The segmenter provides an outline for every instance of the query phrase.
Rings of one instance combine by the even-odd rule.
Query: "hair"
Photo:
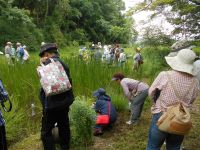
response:
[[[125,76],[121,73],[115,73],[113,76],[113,78],[116,78],[118,80],[122,80]]]

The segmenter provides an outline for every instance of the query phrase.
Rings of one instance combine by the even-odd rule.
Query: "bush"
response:
[[[77,97],[73,104],[72,104],[70,112],[70,119],[72,134],[72,144],[81,146],[79,145],[87,146],[93,143],[93,140],[92,127],[94,124],[94,120],[95,112],[91,109],[89,105],[87,105],[87,101],[85,97]]]

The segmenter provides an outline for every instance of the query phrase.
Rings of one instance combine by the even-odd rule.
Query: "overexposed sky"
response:
[[[140,31],[141,33],[143,28],[148,26],[155,25],[163,29],[163,30],[166,34],[170,34],[173,30],[173,26],[167,22],[164,16],[162,16],[162,15],[156,18],[151,21],[148,21],[148,20],[153,12],[151,11],[142,11],[138,13],[137,12],[134,16],[133,14],[133,17],[135,21],[135,27],[136,29],[139,33],[140,35]],[[124,1],[126,6],[126,10],[128,10],[132,7],[134,7],[137,3],[145,1],[143,0],[122,0]]]

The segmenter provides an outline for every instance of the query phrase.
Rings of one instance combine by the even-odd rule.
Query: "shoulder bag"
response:
[[[169,107],[166,112],[164,112],[162,116],[159,119],[157,123],[158,128],[162,131],[173,134],[180,135],[185,135],[189,132],[192,127],[191,117],[190,115],[189,108],[185,107],[181,102],[181,98],[182,99],[179,94],[173,83],[169,74],[167,74],[169,81],[170,82],[175,93],[176,97],[178,97],[178,104],[174,105]],[[184,97],[188,94],[193,85],[195,80],[193,80],[193,81],[188,89],[189,90],[185,93]]]
[[[108,114],[106,115],[100,115],[102,114],[97,115],[96,122],[97,125],[108,125],[109,124],[110,116],[110,102],[108,102]]]

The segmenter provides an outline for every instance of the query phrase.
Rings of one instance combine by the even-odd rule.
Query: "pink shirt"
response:
[[[128,78],[123,78],[120,83],[123,89],[125,96],[128,97],[129,100],[131,98],[131,94],[130,91],[132,91],[137,88],[137,91],[140,92],[148,89],[149,87],[146,83],[132,79]]]
[[[151,86],[149,90],[149,96],[153,97],[153,96],[155,93],[156,88],[160,90],[161,90],[160,96],[151,108],[151,110],[153,114],[161,112],[161,109],[165,111],[166,111],[166,108],[181,101],[186,107],[190,107],[198,95],[199,88],[199,84],[197,79],[186,74],[176,71],[172,70],[174,71],[161,72],[157,77]],[[176,96],[171,83],[170,84],[167,74],[168,73],[171,78],[172,81],[175,86],[175,88],[178,92],[181,98],[181,99]],[[188,93],[187,94],[188,88],[190,88]],[[194,83],[193,84],[193,85],[190,84]]]

